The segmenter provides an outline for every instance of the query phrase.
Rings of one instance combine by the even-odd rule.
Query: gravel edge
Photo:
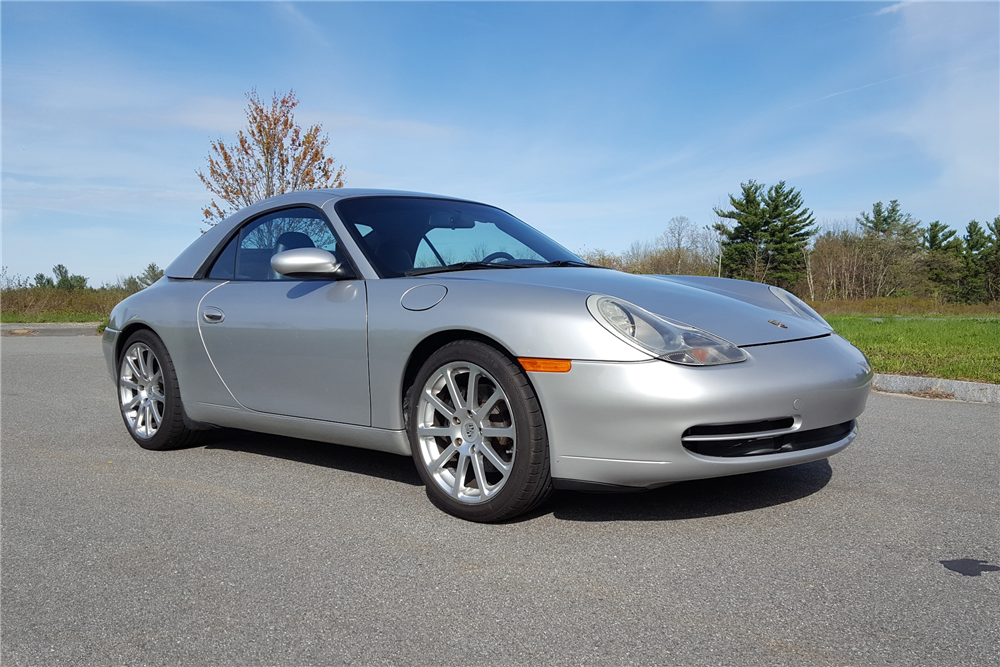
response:
[[[102,322],[95,321],[93,322],[67,322],[45,323],[0,323],[0,332],[4,336],[98,336],[97,328]]]
[[[937,378],[882,374],[875,373],[873,387],[877,391],[909,394],[932,398],[950,399],[973,402],[1000,404],[1000,385]]]

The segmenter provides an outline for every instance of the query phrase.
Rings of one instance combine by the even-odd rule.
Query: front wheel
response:
[[[118,388],[119,404],[122,416],[130,435],[142,448],[154,450],[170,449],[191,444],[197,434],[185,425],[179,389],[176,374],[168,352],[160,339],[152,331],[142,330],[129,337],[118,360]]]
[[[514,362],[489,345],[476,341],[455,341],[439,349],[423,365],[410,391],[408,428],[414,460],[432,501],[440,508],[463,519],[481,522],[502,521],[530,510],[545,500],[551,491],[547,436],[539,403],[523,370]]]

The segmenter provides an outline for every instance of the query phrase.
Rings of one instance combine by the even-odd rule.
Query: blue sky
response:
[[[141,271],[150,261],[165,267],[202,229],[200,209],[211,199],[194,172],[204,167],[211,139],[230,140],[244,123],[245,93],[255,87],[263,97],[293,88],[301,101],[296,117],[302,125],[322,123],[350,187],[384,187],[460,196],[493,203],[536,226],[572,250],[600,248],[620,252],[634,241],[654,239],[676,215],[704,225],[743,181],[789,182],[825,225],[851,221],[875,202],[896,199],[915,218],[958,226],[1000,215],[1000,3],[795,2],[611,3],[24,3],[4,1],[0,7],[2,96],[2,261],[9,273],[31,276],[60,262],[95,285]]]

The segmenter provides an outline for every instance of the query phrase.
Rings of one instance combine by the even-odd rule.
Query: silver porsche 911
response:
[[[201,429],[229,427],[348,445],[412,456],[431,500],[445,511],[472,521],[501,521],[534,508],[555,489],[602,490],[653,488],[674,482],[790,466],[829,457],[853,441],[873,376],[868,361],[807,305],[786,291],[760,284],[708,277],[632,275],[589,265],[553,241],[501,209],[464,200],[412,193],[340,189],[304,191],[270,198],[241,211],[201,236],[166,269],[164,279],[115,306],[102,341],[125,425],[140,446],[158,450],[186,445]]]

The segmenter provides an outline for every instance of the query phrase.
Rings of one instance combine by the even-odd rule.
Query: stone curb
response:
[[[0,323],[0,331],[4,337],[29,336],[96,336],[100,322],[59,322],[55,323]]]
[[[894,393],[920,394],[924,393],[937,398],[952,398],[963,401],[1000,404],[1000,385],[934,378],[929,378],[897,375],[875,374],[873,384],[873,388],[880,391]]]

